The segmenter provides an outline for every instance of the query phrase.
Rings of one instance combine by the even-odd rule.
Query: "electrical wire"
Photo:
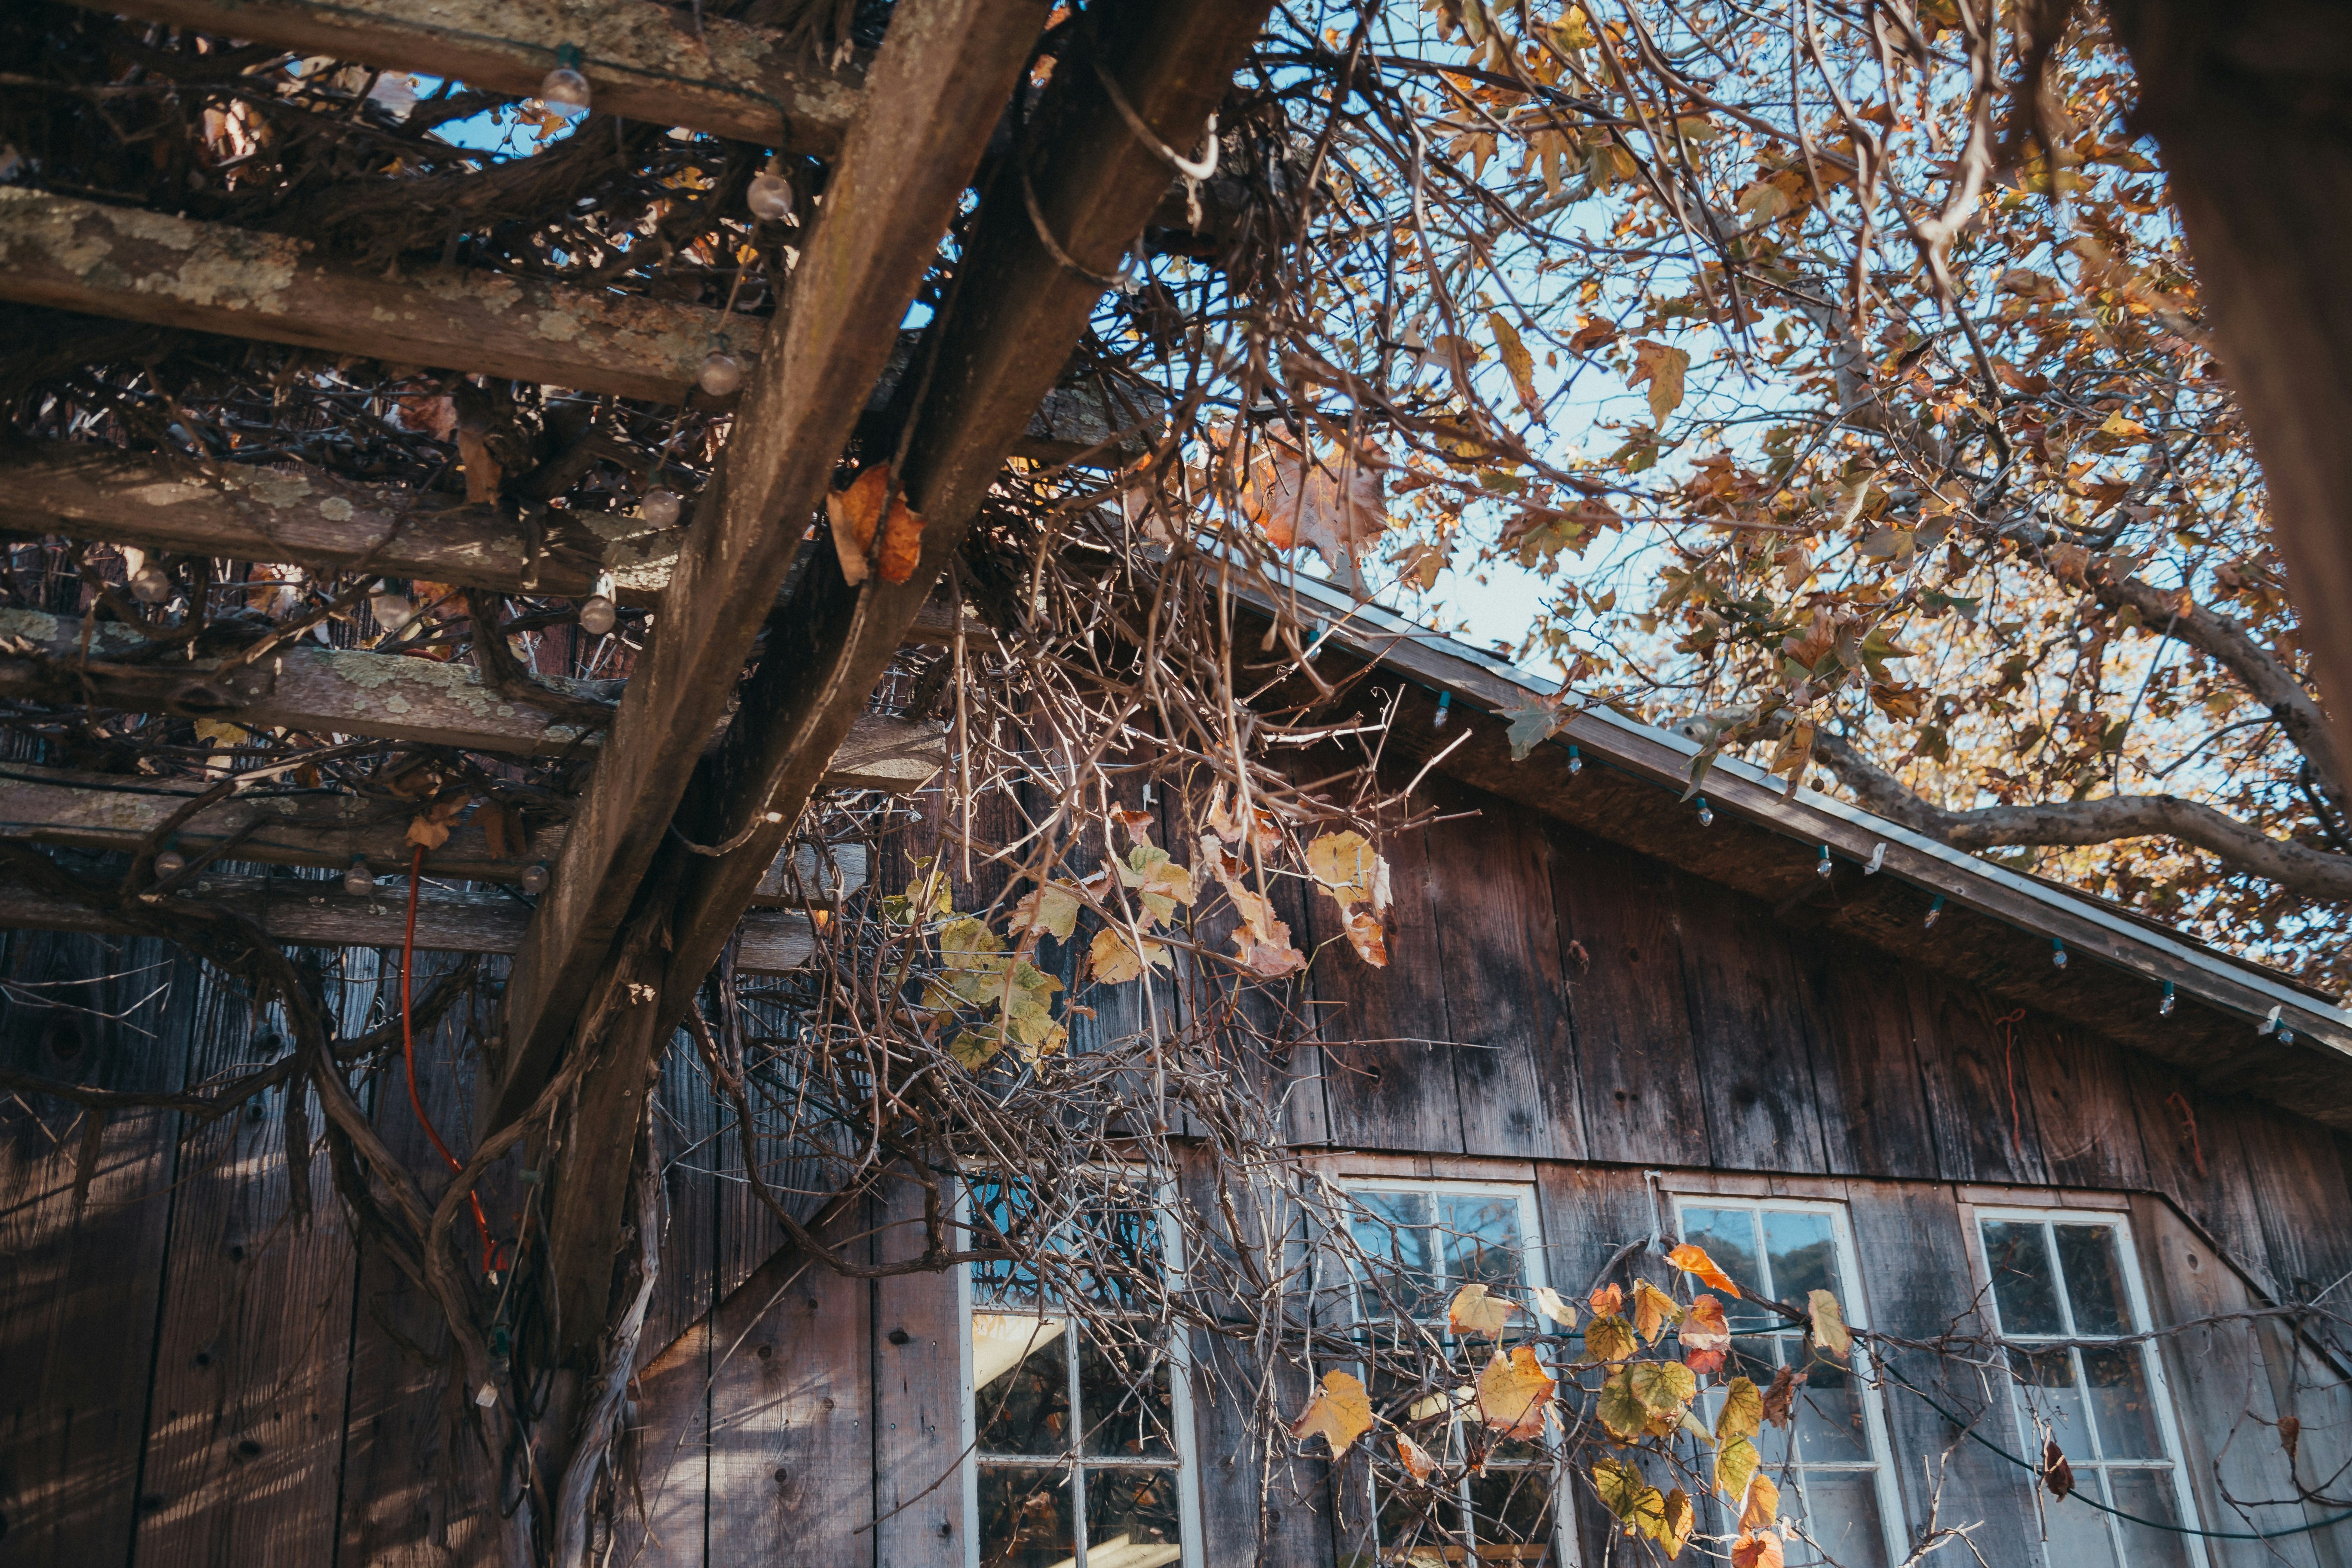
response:
[[[415,1114],[432,1144],[454,1172],[462,1172],[463,1164],[443,1141],[423,1105],[417,1084],[412,1019],[411,980],[424,845],[413,847],[399,974],[399,996],[402,1038],[407,1092]],[[499,1255],[478,1196],[469,1190],[467,1195],[483,1244],[485,1274],[496,1275]]]

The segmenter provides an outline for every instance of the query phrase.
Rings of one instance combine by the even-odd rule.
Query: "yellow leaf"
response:
[[[1759,1467],[1761,1458],[1752,1442],[1744,1437],[1727,1439],[1719,1445],[1715,1458],[1715,1484],[1717,1490],[1727,1500],[1737,1501],[1744,1497],[1748,1484]]]
[[[1667,1261],[1682,1271],[1695,1275],[1712,1289],[1724,1291],[1736,1299],[1741,1296],[1740,1289],[1703,1248],[1694,1244],[1685,1243],[1674,1248],[1667,1256]]]
[[[1543,422],[1542,400],[1534,381],[1532,358],[1513,324],[1497,310],[1489,314],[1489,325],[1519,399],[1528,415],[1539,424]]]
[[[1751,1480],[1746,1505],[1741,1515],[1740,1523],[1743,1530],[1757,1531],[1770,1528],[1777,1520],[1780,1497],[1777,1486],[1769,1475],[1760,1472]]]
[[[1578,1321],[1575,1309],[1549,1286],[1537,1288],[1531,1294],[1536,1310],[1563,1331],[1573,1331]]]
[[[1347,1372],[1327,1372],[1317,1392],[1290,1430],[1295,1439],[1304,1440],[1318,1433],[1327,1439],[1334,1461],[1343,1456],[1358,1439],[1372,1429],[1374,1421],[1369,1394],[1360,1379]]]
[[[1621,1370],[1605,1380],[1596,1397],[1595,1411],[1611,1436],[1621,1443],[1630,1442],[1645,1433],[1650,1418],[1650,1413],[1633,1388],[1628,1371]]]
[[[1852,1332],[1845,1321],[1839,1303],[1832,1293],[1824,1289],[1814,1289],[1810,1293],[1808,1307],[1815,1347],[1842,1361],[1849,1358],[1853,1343]]]
[[[1146,940],[1142,942],[1140,955],[1124,932],[1116,928],[1107,928],[1096,934],[1089,950],[1090,972],[1094,979],[1104,984],[1121,984],[1140,976],[1146,965],[1165,968],[1169,963],[1169,951],[1164,945]]]
[[[1396,1445],[1401,1460],[1415,1480],[1425,1483],[1437,1468],[1436,1460],[1408,1436],[1399,1432],[1396,1437]]]
[[[1049,933],[1060,940],[1068,940],[1073,934],[1080,903],[1075,889],[1062,883],[1047,883],[1033,890],[1017,903],[1013,913],[1013,929],[1021,933]]]
[[[1626,1375],[1633,1392],[1647,1411],[1655,1416],[1673,1416],[1696,1394],[1696,1378],[1690,1369],[1677,1361],[1639,1362],[1629,1368]]]
[[[1485,1284],[1473,1282],[1463,1286],[1453,1298],[1448,1312],[1449,1326],[1456,1332],[1497,1339],[1511,1315],[1519,1310],[1515,1303],[1490,1296]]]
[[[1480,1375],[1477,1385],[1477,1403],[1484,1424],[1509,1437],[1532,1441],[1542,1435],[1547,1409],[1557,1384],[1542,1367],[1532,1347],[1522,1343],[1507,1355],[1498,1354]]]
[[[1376,912],[1385,910],[1388,900],[1388,865],[1361,835],[1348,831],[1319,836],[1307,846],[1307,868],[1321,888],[1345,910],[1360,903],[1370,903]]]
[[[248,731],[236,724],[213,718],[199,718],[194,721],[194,731],[200,742],[226,748],[233,748],[247,739]]]
[[[1684,400],[1685,374],[1691,361],[1688,352],[1643,339],[1635,343],[1635,368],[1628,379],[1631,385],[1649,382],[1648,401],[1653,425],[1659,426]]]
[[[1649,1485],[1636,1464],[1606,1458],[1595,1461],[1592,1473],[1596,1495],[1603,1507],[1626,1525],[1626,1533],[1631,1534],[1646,1520],[1651,1521],[1650,1531],[1654,1533],[1655,1522],[1663,1518],[1664,1499]]]
[[[1593,1363],[1616,1363],[1629,1359],[1638,1349],[1633,1329],[1623,1317],[1613,1313],[1595,1317],[1585,1327],[1586,1359]]]
[[[1684,1311],[1672,1299],[1646,1279],[1635,1281],[1633,1292],[1634,1324],[1645,1344],[1654,1344],[1666,1324],[1679,1321]]]
[[[1243,922],[1232,936],[1244,966],[1258,976],[1273,978],[1294,973],[1306,966],[1307,958],[1291,945],[1289,927],[1275,916],[1269,900],[1248,889],[1240,879],[1247,872],[1246,863],[1222,851],[1212,834],[1202,836],[1202,858],[1226,891]]]
[[[1682,1488],[1677,1487],[1664,1497],[1661,1524],[1656,1538],[1671,1562],[1677,1557],[1695,1530],[1696,1513],[1692,1500]]]
[[[1724,1305],[1711,1294],[1702,1294],[1695,1300],[1678,1330],[1679,1342],[1686,1353],[1726,1350],[1731,1341]]]
[[[1597,41],[1590,27],[1586,13],[1580,6],[1570,5],[1566,9],[1559,21],[1551,25],[1549,31],[1554,45],[1563,50],[1580,50],[1597,47]]]
[[[1733,1379],[1727,1390],[1725,1401],[1715,1426],[1715,1438],[1719,1443],[1753,1436],[1760,1430],[1763,1405],[1762,1395],[1751,1379],[1742,1376]]]

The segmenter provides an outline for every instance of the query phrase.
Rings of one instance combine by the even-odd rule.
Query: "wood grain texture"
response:
[[[1580,1069],[1587,1152],[1591,1159],[1692,1165],[1706,1159],[1706,1131],[1682,970],[1684,957],[1673,914],[1671,879],[1666,868],[1582,834],[1553,826],[1553,890]]]
[[[944,1271],[891,1275],[873,1281],[872,1330],[874,1563],[897,1568],[964,1568],[970,1550],[961,1469],[963,1452],[964,1327],[955,1278]],[[869,1209],[877,1227],[874,1256],[880,1262],[903,1261],[922,1255],[924,1196],[916,1184],[900,1181],[887,1186]]]
[[[1427,832],[1427,875],[1436,944],[1441,963],[1464,1152],[1475,1155],[1577,1158],[1584,1152],[1578,1073],[1553,905],[1549,846],[1533,814],[1452,787],[1435,798],[1449,810],[1477,809],[1482,815],[1439,823]]]
[[[1804,973],[1814,1026],[1814,1083],[1820,1104],[1826,1168],[1839,1173],[1931,1179],[1937,1175],[1936,1152],[1913,1042],[1914,1019],[1901,976],[1879,956],[1842,935],[1815,933],[1791,940],[1794,960]]]
[[[2000,1026],[1985,994],[1937,973],[1914,972],[1906,977],[1914,1016],[1914,1036],[1941,1175],[1949,1181],[2039,1184],[2047,1179],[2034,1117],[2029,1060],[2021,1060],[2013,1032],[2022,1017]],[[1998,1016],[2006,1018],[2023,1009],[2011,1009]]]
[[[1332,1141],[1344,1148],[1460,1152],[1464,1131],[1454,1072],[1454,1049],[1446,1004],[1446,983],[1429,886],[1429,846],[1423,834],[1402,834],[1381,846],[1389,862],[1392,901],[1386,917],[1388,964],[1378,969],[1360,960],[1339,933],[1337,904],[1318,891],[1307,906],[1310,938],[1319,949],[1311,972],[1324,1035],[1325,1086]]]
[[[111,1120],[79,1203],[74,1193],[82,1131],[73,1108],[30,1095],[0,1102],[0,1510],[8,1527],[0,1555],[12,1568],[97,1568],[128,1562],[140,1514],[146,1409],[172,1215],[175,1115],[150,1110]],[[13,984],[0,997],[0,1061],[15,1068],[111,1089],[179,1089],[192,1047],[195,967],[151,941],[110,944],[85,936],[21,933],[0,938],[0,971]]]
[[[1719,1169],[1822,1170],[1825,1163],[1804,1000],[1789,951],[1787,935],[1762,904],[1680,874],[1673,884],[1683,952],[1683,974],[1713,1164]]]
[[[2034,1123],[2049,1179],[2056,1184],[2111,1191],[2144,1189],[2150,1184],[2137,1120],[2124,1069],[2121,1047],[2081,1029],[2043,1017],[2030,1017],[2018,1028],[2019,1047],[2034,1100]]]

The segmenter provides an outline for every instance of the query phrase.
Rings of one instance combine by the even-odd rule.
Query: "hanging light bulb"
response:
[[[1433,727],[1442,729],[1447,722],[1452,695],[1450,691],[1441,692],[1433,721]]]
[[[747,206],[756,219],[772,222],[789,222],[794,216],[794,203],[791,184],[782,173],[776,162],[772,161],[751,181],[746,195]]]
[[[1820,850],[1820,856],[1815,868],[1816,874],[1825,879],[1833,876],[1834,868],[1829,847],[1824,844]]]
[[[186,868],[185,857],[176,849],[167,848],[156,855],[153,864],[155,874],[160,879],[167,879],[177,875]]]
[[[703,357],[701,369],[694,373],[694,384],[714,397],[723,397],[743,384],[743,367],[735,362],[735,356],[721,349],[713,349]]]
[[[2052,942],[2053,966],[2062,969],[2068,965],[2069,956],[2062,940],[2053,938]]]
[[[616,621],[616,607],[614,597],[614,575],[608,570],[599,573],[590,595],[582,603],[579,612],[579,623],[583,630],[597,637],[612,632]]]
[[[1584,763],[1577,747],[1571,743],[1569,749],[1568,773],[1572,776],[1579,774],[1583,770]]]
[[[1697,802],[1697,820],[1702,827],[1710,827],[1716,816],[1705,797],[1699,796]]]
[[[170,574],[152,563],[142,566],[130,579],[130,586],[132,595],[143,604],[161,604],[169,599],[174,591],[174,584]]]
[[[2159,1016],[2171,1016],[2177,1008],[2177,997],[2175,983],[2167,980],[2158,1010]]]
[[[519,879],[521,889],[527,894],[535,896],[544,891],[550,883],[550,873],[545,864],[534,864],[524,868]]]
[[[368,896],[374,889],[375,878],[364,857],[355,858],[342,877],[342,886],[347,894],[356,897]]]
[[[1933,929],[1937,922],[1944,910],[1946,900],[1943,895],[1936,895],[1923,922],[1923,929]]]
[[[396,632],[414,616],[414,606],[406,595],[389,579],[380,579],[371,592],[369,600],[370,611],[379,626],[387,634]]]
[[[667,528],[676,525],[681,514],[682,498],[669,489],[656,487],[646,491],[641,499],[639,511],[642,520],[655,528]]]
[[[540,100],[551,110],[569,119],[577,119],[588,111],[591,101],[590,82],[580,70],[581,54],[576,45],[565,44],[557,48],[558,64],[543,78],[539,93]]]

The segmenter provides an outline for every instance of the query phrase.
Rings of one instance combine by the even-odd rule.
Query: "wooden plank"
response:
[[[2248,1276],[2266,1294],[2276,1300],[2280,1291],[2270,1267],[2258,1203],[2247,1170],[2249,1158],[2240,1137],[2241,1105],[2228,1098],[2202,1092],[2187,1074],[2152,1058],[2127,1055],[2122,1066],[2140,1131],[2140,1142],[2149,1185],[2177,1206],[2222,1252],[2232,1268]]]
[[[2043,1017],[2031,1016],[2018,1028],[2019,1048],[2034,1096],[2034,1119],[2050,1182],[2055,1184],[2115,1191],[2144,1189],[2150,1184],[2121,1047],[2081,1029]]]
[[[492,1119],[512,1117],[543,1081],[676,815],[706,740],[725,718],[740,674],[804,531],[776,522],[814,514],[858,413],[861,395],[877,380],[910,301],[1044,19],[1034,0],[991,7],[962,0],[933,0],[898,11],[868,84],[877,110],[857,119],[768,337],[771,351],[751,367],[740,415],[664,597],[667,606],[624,699],[609,753],[593,776],[548,899],[516,965],[503,1016],[506,1053]],[[756,885],[782,838],[713,862]],[[862,707],[870,680],[815,754],[831,756]],[[792,661],[785,648],[771,645],[761,668]],[[721,922],[730,930],[751,886]],[[764,796],[746,815],[769,809]]]
[[[182,894],[165,896],[163,907],[184,896],[193,902],[223,905],[257,918],[266,931],[281,942],[320,946],[400,946],[406,936],[405,887],[383,886],[362,898],[344,893],[339,882],[222,876],[200,878]],[[530,908],[508,894],[430,889],[419,894],[415,944],[419,951],[511,954],[520,949],[528,928]],[[784,973],[805,964],[814,953],[814,932],[809,915],[792,910],[759,910],[748,912],[740,925],[738,963],[748,973]],[[14,889],[0,905],[0,927],[99,933],[121,932],[124,923],[100,910],[30,889]]]
[[[955,1471],[963,1461],[964,1325],[958,1282],[950,1271],[888,1275],[873,1281],[872,1387],[873,1391],[873,1562],[893,1568],[962,1568],[969,1560],[964,1487]],[[920,1257],[923,1249],[924,1193],[915,1183],[900,1180],[887,1185],[870,1205],[877,1226],[874,1256],[878,1263],[900,1262]]]
[[[142,1511],[135,1561],[165,1568],[306,1568],[333,1556],[343,1453],[357,1257],[307,1080],[298,1080],[232,1115],[184,1133],[162,1324],[158,1334],[142,1488],[158,1504]],[[193,1078],[200,1080],[245,1069],[283,1050],[274,1037],[258,1051],[248,999],[208,976],[195,1001]],[[307,1172],[314,1210],[306,1221],[290,1215],[283,1099],[301,1095],[311,1136]]]
[[[319,468],[289,463],[261,467],[211,462],[86,443],[14,440],[0,445],[0,526],[177,552],[429,580],[509,593],[524,588],[529,545],[520,522],[494,504],[465,504],[446,495],[351,482]],[[553,508],[544,511],[535,592],[571,596],[590,593],[599,570],[611,570],[623,603],[650,604],[667,583],[682,531],[652,527],[631,514]]]
[[[1785,941],[1765,905],[1677,873],[1674,887],[1699,1089],[1706,1120],[1711,1163],[1717,1169],[1822,1170],[1825,1158],[1802,994]]]
[[[11,1568],[76,1568],[128,1562],[142,1505],[140,1465],[171,1214],[176,1116],[158,1111],[125,1112],[110,1121],[79,1201],[74,1189],[82,1131],[71,1108],[45,1100],[12,1097],[0,1108],[0,1364],[9,1369],[0,1409],[0,1501]],[[12,935],[0,945],[0,969],[13,984],[0,998],[0,1059],[14,1068],[111,1089],[177,1089],[184,1084],[196,965],[151,940],[107,944],[81,935]],[[79,1015],[47,1004],[90,1008]]]
[[[373,0],[364,7],[322,6],[299,0],[105,0],[97,9],[351,62],[459,79],[474,89],[533,98],[564,42],[579,50],[598,111],[823,156],[835,149],[858,104],[862,61],[798,59],[775,33],[712,14],[684,26],[667,7],[638,0],[588,5],[576,0]]]
[[[2043,1184],[2047,1179],[2036,1127],[2028,1062],[2020,1058],[2011,1026],[2005,1035],[1983,993],[1932,973],[1916,972],[1906,976],[1915,1020],[1914,1036],[1941,1175],[1950,1181]]]
[[[1448,811],[1476,809],[1481,815],[1438,824],[1428,831],[1428,879],[1450,1035],[1459,1047],[1452,1055],[1465,1153],[1572,1159],[1584,1155],[1584,1122],[1554,908],[1549,847],[1534,813],[1450,785],[1433,798]],[[1335,952],[1325,962],[1346,961]]]
[[[1809,982],[1810,1015],[1814,1023],[1814,1082],[1819,1092],[1827,1168],[1843,1174],[1933,1179],[1937,1174],[1935,1146],[1914,1049],[1912,1014],[1901,978],[1878,956],[1846,937],[1822,932],[1796,942],[1796,957]]]
[[[1059,376],[1103,289],[1141,226],[1168,176],[1158,148],[1128,129],[1122,112],[1132,112],[1163,142],[1191,144],[1225,91],[1267,9],[1265,0],[1183,0],[1176,5],[1118,6],[1076,35],[1015,145],[995,170],[950,300],[927,336],[925,373],[899,476],[909,508],[924,521],[920,558],[903,584],[874,580],[853,591],[831,557],[819,557],[745,692],[743,706],[690,820],[722,836],[749,826],[753,847],[771,852],[781,837],[760,826],[762,813],[795,816],[809,794],[811,759],[829,753],[849,712],[877,683],[1036,405]],[[751,886],[744,867],[708,861],[682,868],[676,952],[664,991],[675,1007],[707,974]],[[1114,107],[1104,82],[1118,82],[1127,109]],[[811,273],[804,257],[793,287]]]
[[[1323,1037],[1327,1099],[1332,1141],[1348,1148],[1459,1153],[1463,1148],[1462,1113],[1454,1085],[1452,1037],[1445,1005],[1444,961],[1440,952],[1429,885],[1429,843],[1422,833],[1391,836],[1381,847],[1389,862],[1392,902],[1386,915],[1388,966],[1376,969],[1359,959],[1337,933],[1337,906],[1319,895],[1307,911],[1312,938],[1320,949],[1311,973]]]
[[[1553,828],[1553,883],[1581,1076],[1588,1158],[1694,1165],[1705,1162],[1706,1131],[1682,968],[1684,959],[1673,913],[1671,873],[1664,866],[1582,834]]]
[[[1974,1246],[1950,1187],[1855,1181],[1849,1188],[1848,1212],[1864,1275],[1862,1285],[1872,1326],[1897,1336],[1928,1341],[1953,1331],[1979,1335],[1988,1330],[1972,1295]],[[1968,1539],[1989,1568],[2042,1568],[2039,1540],[2029,1533],[2034,1516],[2028,1475],[1960,1436],[1960,1428],[1920,1397],[1890,1381],[1885,1394],[1889,1435],[1910,1536],[1925,1526],[1927,1500],[1941,1483],[1940,1525],[1984,1521]],[[1988,1384],[1965,1367],[1948,1370],[1931,1356],[1904,1351],[1888,1357],[1883,1365],[1965,1419],[1989,1442],[2016,1452],[2016,1426],[2005,1384]]]
[[[2309,1522],[2305,1508],[2291,1501],[2266,1507],[2233,1507],[2222,1494],[2247,1502],[2294,1497],[2274,1431],[2257,1423],[2274,1423],[2278,1413],[2261,1335],[2253,1324],[2241,1321],[2189,1330],[2158,1340],[2193,1490],[2205,1528],[2220,1531],[2283,1530]],[[2158,1328],[2244,1310],[2256,1304],[2244,1281],[2161,1198],[2135,1197],[2130,1215],[2153,1321]],[[2205,1547],[2215,1568],[2256,1568],[2257,1563],[2316,1568],[2319,1560],[2310,1536],[2283,1536],[2270,1542],[2209,1540]]]
[[[509,699],[488,687],[471,665],[302,643],[286,647],[254,665],[222,674],[215,658],[135,663],[147,641],[137,629],[114,621],[94,622],[84,664],[80,620],[37,611],[0,608],[0,696],[119,710],[225,719],[252,729],[283,727],[317,734],[372,736],[509,754],[571,757],[598,749],[600,731],[554,717],[551,710]],[[819,788],[873,788],[905,793],[919,787],[945,763],[944,726],[864,712],[862,707],[845,729],[819,777]],[[556,694],[608,702],[621,683],[540,677]],[[690,749],[695,757],[724,720],[722,705]]]
[[[2339,1290],[2352,1268],[2352,1203],[2333,1133],[2263,1102],[2240,1107],[2240,1134],[2271,1271],[2288,1300],[2311,1300],[2330,1289]]]
[[[427,367],[472,372],[673,405],[686,403],[713,342],[723,333],[734,343],[755,334],[708,307],[565,286],[457,267],[419,268],[409,279],[361,271],[316,257],[309,241],[13,187],[0,187],[0,299],[171,328],[196,330]],[[732,350],[740,360],[754,353],[747,343]]]

